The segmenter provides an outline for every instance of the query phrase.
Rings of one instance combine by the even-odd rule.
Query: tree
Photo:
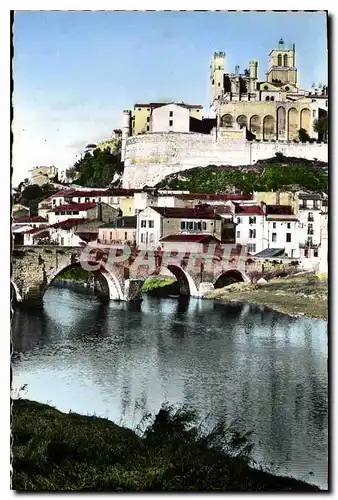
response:
[[[310,139],[310,137],[306,130],[304,128],[300,128],[298,131],[298,137],[300,142],[304,143],[309,141]]]
[[[72,174],[74,179],[76,173],[76,183],[90,187],[107,187],[112,181],[116,173],[120,175],[123,173],[123,165],[118,154],[112,153],[108,146],[105,150],[95,149],[91,155],[91,153],[87,153],[73,165],[75,166],[67,172]]]
[[[315,120],[313,126],[315,132],[318,133],[318,138],[321,140],[327,140],[328,136],[328,116],[325,116],[325,117]]]
[[[51,195],[57,191],[57,189],[53,188],[50,184],[46,184],[42,186],[34,185],[28,185],[17,197],[14,201],[16,203],[20,203],[30,208],[31,215],[37,215],[38,211],[38,204],[47,197]]]

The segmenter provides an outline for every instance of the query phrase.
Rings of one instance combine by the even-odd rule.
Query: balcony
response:
[[[314,235],[314,230],[312,229],[308,229],[307,234],[310,235]]]
[[[314,222],[314,217],[313,216],[309,216],[308,218],[308,222]]]

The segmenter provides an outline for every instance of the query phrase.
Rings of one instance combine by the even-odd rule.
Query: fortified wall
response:
[[[281,142],[251,142],[244,139],[230,140],[221,136],[216,140],[215,135],[211,135],[195,133],[171,133],[151,133],[129,137],[126,142],[125,157],[125,165],[123,177],[123,188],[141,188],[146,185],[151,186],[155,185],[168,175],[191,168],[211,165],[226,165],[235,166],[255,164],[258,160],[274,157],[277,152],[281,153],[286,156],[302,158],[311,160],[315,159],[326,162],[328,161],[328,144]]]

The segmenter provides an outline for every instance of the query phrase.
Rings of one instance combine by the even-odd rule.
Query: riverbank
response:
[[[265,284],[251,283],[236,283],[222,288],[216,289],[206,294],[205,298],[229,302],[239,302],[264,305],[280,312],[294,316],[305,316],[327,320],[328,318],[328,280],[327,275],[317,275],[313,273],[303,273],[305,274],[293,275],[283,278],[276,278],[271,280]]]
[[[249,433],[241,436],[227,427],[225,423],[221,423],[211,432],[206,435],[196,423],[196,416],[193,412],[182,409],[175,411],[164,407],[140,435],[129,429],[121,427],[106,419],[80,415],[73,413],[65,414],[50,406],[22,399],[13,400],[12,413],[12,489],[19,491],[236,491],[319,491],[318,487],[290,478],[276,476],[248,466],[251,447]]]

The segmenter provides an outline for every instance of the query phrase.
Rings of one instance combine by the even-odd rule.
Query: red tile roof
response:
[[[190,207],[181,208],[179,207],[150,207],[164,217],[169,218],[178,218],[201,219],[221,219],[220,215],[217,213],[216,209],[212,208],[209,206],[197,206],[192,208]]]
[[[18,223],[26,223],[43,222],[48,223],[48,220],[40,216],[36,216],[22,215],[24,216],[15,217],[13,218],[13,222]]]
[[[202,105],[187,104],[183,102],[179,103],[180,102],[174,102],[170,101],[172,102],[151,103],[136,103],[133,108],[138,107],[144,107],[155,108],[165,106],[169,104],[174,104],[179,105],[185,107],[189,109],[193,109],[197,108],[199,109],[203,109]]]
[[[102,189],[104,190],[99,190],[95,191],[95,190],[90,191],[86,191],[78,190],[72,191],[71,195],[67,195],[67,197],[94,197],[111,196],[111,191],[108,189]]]
[[[32,228],[25,231],[23,232],[26,234],[30,234],[41,233],[47,230],[47,227],[43,226],[45,227],[40,228],[42,227],[36,228]]]
[[[70,229],[73,227],[75,227],[86,221],[87,223],[86,219],[82,218],[70,218],[68,219],[54,224],[50,227],[56,228],[65,229],[65,230]]]
[[[53,209],[54,212],[59,211],[73,211],[77,210],[80,211],[84,211],[94,207],[97,206],[97,202],[87,202],[85,203],[73,203],[61,205]]]
[[[266,214],[269,215],[278,215],[276,214],[283,215],[293,215],[293,210],[291,206],[281,205],[266,205]]]
[[[90,232],[76,232],[75,234],[85,241],[87,242],[96,240],[98,235],[98,231],[94,231]]]
[[[201,243],[205,241],[216,241],[220,243],[219,239],[211,235],[205,234],[178,234],[174,235],[169,235],[160,239],[161,242],[196,242]]]
[[[264,212],[262,208],[258,205],[236,205],[235,207],[235,211],[236,215],[264,215]]]
[[[253,196],[249,194],[248,195],[240,194],[220,194],[214,193],[216,194],[206,193],[188,193],[190,194],[185,193],[187,194],[172,195],[178,198],[184,199],[188,199],[219,200],[249,200],[253,199]],[[161,196],[169,196],[167,195],[162,195],[161,193]]]

